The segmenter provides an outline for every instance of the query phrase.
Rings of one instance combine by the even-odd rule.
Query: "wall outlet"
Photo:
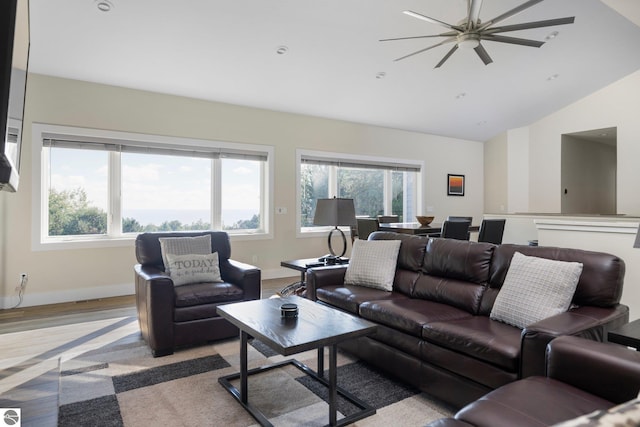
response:
[[[253,263],[257,263],[258,261],[258,255],[252,255],[252,261]]]
[[[434,207],[432,206],[427,206],[426,210],[429,214],[430,213],[434,212]]]

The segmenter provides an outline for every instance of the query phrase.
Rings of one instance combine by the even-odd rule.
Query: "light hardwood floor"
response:
[[[0,311],[0,408],[20,408],[22,412],[22,426],[44,427],[57,425],[58,371],[60,361],[100,346],[102,339],[107,339],[110,332],[117,326],[125,325],[133,330],[138,330],[134,295],[104,299],[44,306],[19,308]],[[268,298],[287,285],[296,281],[296,277],[278,279],[262,280],[262,298]]]

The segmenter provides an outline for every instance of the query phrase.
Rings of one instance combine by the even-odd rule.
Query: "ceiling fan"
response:
[[[483,0],[467,0],[468,15],[460,23],[453,25],[421,14],[410,10],[404,11],[406,15],[445,27],[450,30],[441,34],[383,39],[380,42],[437,37],[446,37],[446,39],[438,43],[394,60],[399,61],[448,43],[455,43],[442,59],[434,68],[440,68],[458,48],[469,49],[473,48],[485,65],[494,62],[481,44],[481,40],[520,45],[532,47],[541,47],[545,42],[535,40],[504,36],[499,33],[574,23],[575,17],[560,18],[502,26],[493,26],[499,23],[543,1],[544,0],[530,0],[486,22],[481,22],[479,15]]]

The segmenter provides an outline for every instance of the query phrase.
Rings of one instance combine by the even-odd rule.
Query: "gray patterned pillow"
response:
[[[378,240],[374,241],[360,240],[355,240],[353,246],[349,263],[345,275],[344,284],[358,285],[391,291],[395,274],[399,249],[401,244],[401,240]]]
[[[569,307],[584,265],[577,262],[566,262],[528,256],[515,252],[503,284],[497,296],[490,315],[491,319],[498,320],[522,328],[541,320],[566,311]]]
[[[197,254],[209,254],[212,252],[211,247],[211,237],[210,233],[205,235],[192,237],[171,237],[159,238],[164,267],[166,273],[170,274],[170,264],[167,258],[168,254],[176,255]]]
[[[554,425],[553,427],[613,427],[636,426],[640,425],[640,402],[637,398],[606,410],[598,410],[588,414]]]
[[[213,282],[222,282],[219,267],[219,261],[218,252],[203,255],[197,254],[177,255],[167,254],[168,264],[170,267],[170,273],[174,286],[179,286],[192,283]]]

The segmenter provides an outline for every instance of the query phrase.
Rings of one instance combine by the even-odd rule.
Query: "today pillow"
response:
[[[206,254],[207,255],[197,254],[178,255],[168,254],[167,256],[170,269],[170,276],[175,286],[179,286],[193,283],[210,282],[222,282],[219,266],[219,261],[218,252]]]
[[[388,291],[392,291],[396,268],[399,249],[401,244],[401,240],[377,240],[373,241],[363,240],[355,240],[353,246],[349,263],[345,275],[344,283],[347,284],[365,286]]]
[[[515,251],[503,284],[497,296],[489,318],[522,328],[541,320],[568,310],[583,268],[583,263],[551,260],[543,258],[527,256]]]
[[[205,254],[209,254],[212,252],[211,247],[211,234],[206,234],[206,235],[190,237],[171,237],[159,238],[164,267],[166,273],[170,274],[170,267],[167,255]]]

